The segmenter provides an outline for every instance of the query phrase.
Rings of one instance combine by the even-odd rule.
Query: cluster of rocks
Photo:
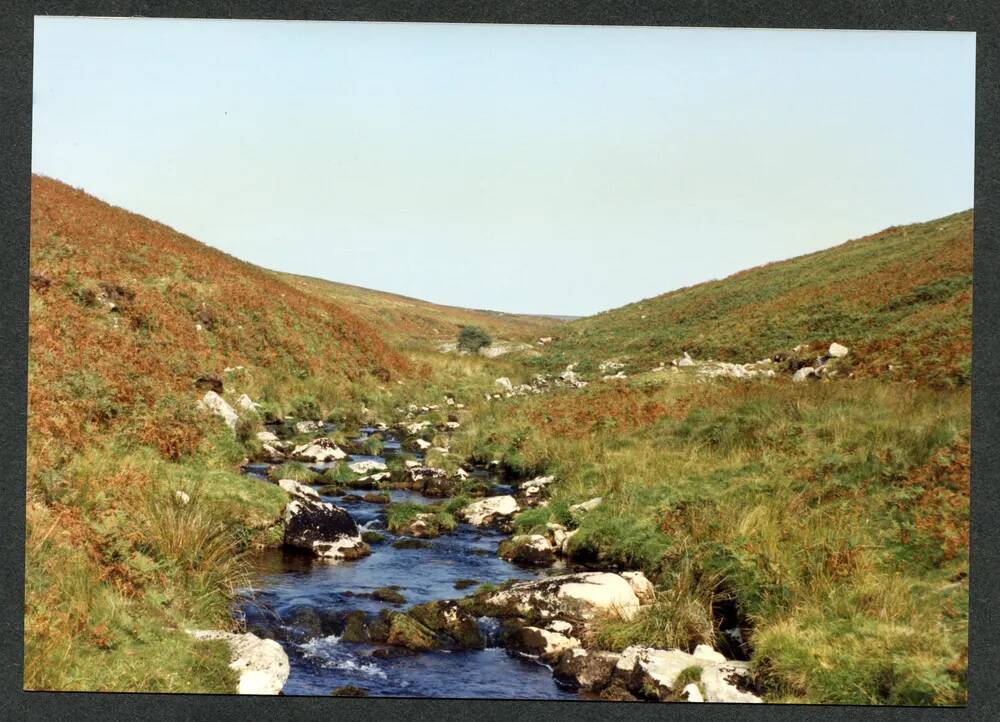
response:
[[[562,524],[555,522],[547,522],[544,533],[517,534],[502,542],[498,551],[499,556],[508,561],[524,566],[548,566],[563,558],[571,557],[570,541],[577,533],[577,529],[569,529]],[[601,503],[601,498],[596,498],[570,507],[570,511],[576,516],[591,510]]]
[[[564,371],[553,377],[542,374],[536,374],[530,382],[515,385],[506,377],[501,377],[495,380],[495,385],[500,388],[499,392],[488,393],[484,395],[486,402],[506,398],[545,393],[553,388],[565,387],[580,388],[587,386],[588,382],[582,379],[575,369],[576,364],[570,364]]]
[[[759,698],[751,692],[748,665],[744,662],[729,660],[708,646],[700,644],[691,654],[680,650],[632,646],[620,653],[586,648],[585,643],[593,622],[611,616],[632,619],[655,600],[655,589],[642,572],[584,572],[513,584],[497,591],[480,592],[462,602],[478,614],[500,618],[506,623],[505,645],[517,652],[549,665],[559,682],[589,693],[599,693],[607,699],[646,699],[667,701],[760,702]]]
[[[810,379],[818,379],[824,377],[834,377],[838,372],[829,361],[846,357],[849,352],[848,348],[836,342],[832,342],[824,355],[817,356],[812,365],[800,359],[794,359],[790,362],[796,366],[792,378],[793,382],[801,382]],[[802,347],[798,346],[792,351],[798,353],[802,351]]]
[[[628,647],[620,653],[571,647],[555,660],[553,672],[557,679],[584,692],[599,694],[602,698],[618,700],[639,699],[656,701],[718,702],[731,703],[760,703],[762,699],[752,692],[748,662],[729,660],[707,645],[698,645],[691,654],[679,649],[661,649],[638,646]]]
[[[516,514],[528,508],[547,505],[550,488],[556,480],[556,476],[539,476],[521,483],[514,495],[490,496],[471,503],[458,511],[456,516],[475,527],[493,526],[505,532],[513,531],[512,521]],[[525,566],[548,566],[569,555],[569,541],[577,532],[557,522],[547,522],[544,533],[517,534],[502,542],[498,550],[499,556],[508,561]],[[568,507],[570,513],[576,517],[595,509],[603,500],[598,497]]]
[[[801,358],[800,354],[807,348],[802,345],[795,347],[790,354],[780,353],[773,357],[747,363],[734,363],[710,359],[706,360],[696,360],[686,351],[679,357],[652,369],[651,372],[664,372],[668,370],[678,374],[681,369],[692,368],[700,379],[731,378],[746,380],[761,378],[773,378],[783,371],[790,373],[794,382],[826,376],[835,376],[837,372],[829,362],[846,356],[849,352],[848,348],[836,342],[832,342],[825,353],[811,360]],[[626,378],[620,371],[616,376],[604,376],[605,379]]]

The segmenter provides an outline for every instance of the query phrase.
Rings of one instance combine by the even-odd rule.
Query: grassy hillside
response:
[[[855,374],[916,380],[940,386],[968,383],[971,357],[972,215],[971,210],[924,223],[892,228],[823,251],[741,272],[728,278],[678,290],[567,324],[561,329],[559,342],[550,347],[552,366],[573,361],[599,362],[613,355],[623,356],[628,369],[647,369],[687,351],[694,357],[746,362],[788,350],[801,343],[828,344],[834,340],[851,347]]]
[[[184,626],[225,624],[227,620],[228,589],[239,577],[232,551],[267,533],[283,506],[284,495],[273,487],[247,484],[234,472],[246,449],[218,421],[195,410],[195,402],[204,392],[195,381],[210,377],[222,382],[230,402],[241,392],[267,401],[274,412],[331,411],[351,404],[354,390],[381,386],[411,369],[408,361],[385,345],[375,328],[334,304],[311,297],[266,273],[145,218],[111,206],[54,180],[37,177],[32,179],[27,538],[26,579],[25,685],[30,688],[222,691],[232,682],[218,677],[223,645],[195,645],[177,630]],[[175,491],[186,491],[193,500],[184,507],[175,503]],[[244,437],[260,421],[246,418]]]
[[[633,644],[688,648],[703,642],[734,651],[720,627],[740,622],[757,683],[766,701],[865,704],[962,704],[966,697],[968,586],[972,213],[965,212],[932,222],[888,230],[832,249],[751,270],[567,324],[513,382],[575,362],[590,386],[489,404],[461,432],[458,448],[477,459],[500,459],[524,473],[551,473],[559,478],[549,507],[523,513],[515,522],[522,531],[544,532],[546,522],[557,521],[578,528],[570,547],[578,561],[645,570],[658,587],[658,603],[631,622],[609,622],[599,634],[602,645],[617,649]],[[834,339],[852,348],[837,377],[799,385],[783,373],[772,379],[704,381],[694,369],[650,370],[687,350],[695,357],[749,362],[808,343],[814,355]],[[598,365],[609,358],[625,361],[628,379],[601,382]],[[604,502],[581,519],[567,512],[568,506],[600,495]]]
[[[479,326],[496,340],[515,341],[533,343],[540,337],[550,335],[562,325],[558,318],[510,314],[446,306],[398,295],[310,277],[275,272],[276,276],[293,286],[316,297],[339,303],[380,329],[393,343],[424,349],[455,341],[460,327],[466,325]]]

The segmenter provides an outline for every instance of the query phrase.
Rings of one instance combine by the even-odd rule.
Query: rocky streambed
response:
[[[511,481],[488,469],[467,467],[451,479],[423,465],[419,454],[412,454],[402,476],[385,471],[386,459],[406,448],[418,451],[426,447],[405,436],[420,429],[380,430],[364,429],[354,448],[376,433],[383,442],[381,455],[348,453],[322,440],[295,446],[267,437],[275,454],[310,455],[314,470],[341,461],[364,474],[346,489],[272,478],[279,459],[247,466],[248,477],[278,483],[290,494],[285,516],[285,546],[256,555],[253,588],[240,592],[238,613],[250,634],[279,643],[290,661],[283,694],[522,699],[634,699],[705,701],[760,701],[750,690],[747,663],[727,660],[707,646],[689,652],[632,647],[619,654],[589,647],[591,624],[602,615],[632,616],[654,601],[655,591],[643,574],[571,568],[560,554],[570,533],[556,524],[544,534],[510,538],[510,519],[520,509],[544,503],[551,477]],[[436,527],[443,499],[451,488],[468,490],[470,478],[481,497],[454,510],[459,523]],[[406,523],[388,524],[388,504],[428,505],[428,512],[414,514]],[[583,513],[601,501],[596,499],[581,507]]]

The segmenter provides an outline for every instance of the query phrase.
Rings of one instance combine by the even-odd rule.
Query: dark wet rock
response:
[[[297,498],[289,502],[284,511],[284,542],[286,546],[308,550],[317,556],[341,560],[357,559],[370,553],[369,547],[361,538],[356,523],[346,510],[325,502]]]
[[[329,484],[317,487],[318,493],[325,496],[340,496],[345,493],[345,489],[337,484]]]
[[[363,541],[368,544],[377,544],[385,541],[386,537],[375,531],[367,530],[362,532],[361,536]]]
[[[383,492],[379,493],[369,493],[364,495],[363,500],[368,503],[383,504],[387,504],[391,502],[391,498],[389,494]]]
[[[392,659],[402,657],[413,656],[417,654],[415,651],[404,647],[381,647],[373,650],[370,654],[371,657],[379,659]]]
[[[558,681],[569,686],[586,691],[595,692],[602,690],[609,685],[614,674],[616,664],[619,658],[617,653],[602,651],[590,651],[577,647],[565,650],[560,656],[553,672]]]
[[[423,624],[407,614],[400,612],[390,612],[386,618],[388,625],[386,637],[386,643],[395,646],[401,646],[419,652],[428,651],[439,648],[440,643],[433,631]]]
[[[386,587],[377,589],[372,593],[372,597],[377,600],[394,604],[402,604],[406,602],[405,597],[395,589],[391,588]]]
[[[479,584],[478,580],[470,579],[462,579],[454,582],[454,588],[457,590],[463,590],[472,587],[476,586]]]
[[[343,629],[340,634],[341,641],[355,643],[368,643],[371,639],[367,616],[364,612],[356,610],[348,613],[345,617]]]
[[[418,549],[429,548],[431,545],[427,542],[420,539],[410,538],[405,539],[400,539],[392,543],[392,547],[399,549]]]
[[[341,497],[341,502],[347,504],[356,504],[361,503],[365,500],[360,496],[352,494],[346,494]]]
[[[345,685],[334,689],[330,692],[331,696],[344,697],[352,697],[357,698],[364,697],[368,697],[369,693],[365,689],[352,685]]]
[[[641,701],[619,682],[615,681],[600,692],[599,699],[605,701],[634,702]]]
[[[295,627],[303,633],[308,638],[323,636],[324,631],[323,626],[323,621],[317,611],[310,607],[297,607],[287,615],[287,620],[289,624]]]
[[[513,563],[525,566],[548,566],[556,561],[556,547],[543,535],[533,534],[535,535],[518,535],[501,543],[497,553],[501,558]]]
[[[260,443],[259,449],[254,450],[250,457],[252,461],[270,464],[277,464],[281,463],[286,459],[286,455],[279,449],[270,443]]]
[[[462,484],[461,480],[453,478],[448,478],[444,476],[433,476],[424,480],[421,491],[424,496],[437,498],[441,498],[453,496],[460,491]]]
[[[244,622],[247,632],[252,633],[261,638],[282,641],[289,641],[289,630],[279,615],[269,608],[256,604],[249,604],[243,607]]]
[[[418,491],[427,497],[443,497],[452,496],[458,489],[461,483],[456,480],[450,479],[444,470],[425,466],[418,465],[406,468],[404,475],[404,487]]]
[[[415,606],[408,610],[408,614],[428,629],[439,635],[446,637],[459,648],[468,649],[484,649],[485,641],[476,619],[460,607],[458,602],[450,600],[439,600]]]

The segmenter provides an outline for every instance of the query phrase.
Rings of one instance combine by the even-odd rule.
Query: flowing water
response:
[[[254,594],[244,593],[241,609],[251,631],[260,629],[265,618],[280,630],[278,636],[289,657],[292,671],[284,689],[284,694],[327,695],[335,688],[350,685],[365,689],[372,696],[533,699],[577,698],[575,693],[558,687],[547,667],[488,643],[485,650],[437,651],[385,658],[371,655],[380,645],[344,642],[336,634],[324,634],[301,620],[315,618],[312,612],[327,613],[360,610],[372,615],[385,608],[399,610],[428,601],[461,597],[473,590],[456,590],[455,583],[461,580],[498,584],[512,578],[527,579],[553,572],[522,569],[496,557],[497,546],[505,536],[496,531],[460,524],[454,532],[426,540],[421,548],[394,548],[391,543],[401,538],[385,530],[385,506],[366,502],[347,504],[337,497],[323,497],[346,508],[362,529],[375,530],[386,537],[385,542],[373,544],[371,555],[356,561],[332,563],[283,549],[268,550],[255,558]],[[391,604],[365,595],[383,587],[395,587],[405,598],[405,604]],[[411,491],[391,490],[392,501],[439,502]],[[265,478],[267,465],[253,465],[245,469],[250,477]],[[481,620],[487,640],[496,635],[489,620]],[[390,438],[383,453],[398,451],[400,445]],[[356,455],[349,460],[384,460],[380,457]],[[507,493],[510,488],[497,484],[494,493]]]

